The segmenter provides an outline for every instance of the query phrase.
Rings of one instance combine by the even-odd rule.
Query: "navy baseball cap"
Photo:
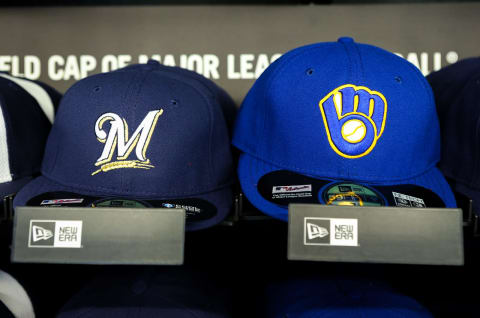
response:
[[[480,115],[480,57],[465,59],[431,74],[427,78],[433,89],[440,121],[442,151],[439,168],[451,183],[452,188],[473,200],[473,208],[476,213],[480,215],[480,170],[478,169],[480,160],[478,126]]]
[[[309,279],[297,279],[270,285],[266,293],[265,318],[320,318],[327,317],[332,318],[343,317],[415,318],[429,318],[433,317],[429,311],[415,300],[407,296],[398,293],[389,286],[380,282],[376,282],[361,280]]]
[[[60,100],[61,96],[56,90],[43,83],[29,80],[0,72],[0,199],[7,195],[14,194],[40,172],[40,167],[48,134],[54,120],[56,109]]]
[[[64,94],[55,123],[49,136],[42,166],[42,176],[29,183],[15,198],[14,207],[23,205],[36,206],[138,207],[185,208],[187,215],[187,230],[197,230],[217,224],[227,215],[233,202],[231,186],[234,179],[227,121],[235,105],[225,92],[206,78],[180,68],[164,66],[153,60],[145,64],[132,65],[116,71],[90,76],[76,83]]]
[[[311,203],[366,206],[439,207],[455,207],[456,202],[449,186],[436,166],[440,156],[439,125],[431,89],[421,72],[411,63],[387,51],[370,45],[356,43],[350,38],[340,38],[337,42],[312,44],[290,51],[270,65],[255,83],[243,102],[236,120],[233,144],[242,151],[239,161],[238,173],[242,189],[246,196],[258,209],[278,219],[288,220],[288,203]]]
[[[92,318],[97,317],[128,318],[158,317],[187,318],[220,318],[231,317],[231,293],[229,288],[220,285],[202,273],[186,270],[182,267],[173,268],[161,267],[154,272],[146,271],[139,273],[137,268],[134,273],[125,273],[109,275],[104,275],[95,279],[88,284],[67,303],[60,311],[57,318]]]

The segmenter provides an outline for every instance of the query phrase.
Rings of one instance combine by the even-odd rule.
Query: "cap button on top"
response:
[[[152,59],[149,59],[147,63],[147,65],[154,67],[157,67],[161,64],[157,61]]]
[[[338,42],[343,43],[353,43],[354,41],[354,39],[350,37],[340,37],[338,40]]]

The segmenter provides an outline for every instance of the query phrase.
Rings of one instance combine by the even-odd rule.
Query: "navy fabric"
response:
[[[230,210],[233,200],[232,190],[228,187],[210,192],[202,193],[192,196],[186,196],[181,198],[194,198],[206,200],[214,205],[220,212],[205,221],[187,222],[186,230],[190,231],[199,230],[221,222],[225,218],[225,214]],[[24,186],[20,192],[15,197],[14,202],[15,206],[20,206],[25,205],[28,200],[43,193],[64,191],[76,193],[79,190],[73,187],[64,186],[45,177],[41,176]],[[99,194],[95,191],[81,191],[81,194],[95,196]],[[149,197],[135,196],[134,198],[140,200],[145,199],[152,199]]]
[[[103,276],[94,280],[86,286],[63,307],[57,317],[62,318],[93,318],[97,317],[128,318],[158,317],[165,318],[223,318],[231,316],[231,298],[229,289],[219,285],[201,273],[186,271],[183,267],[175,268],[161,267],[154,272],[146,271],[139,273],[138,269],[133,273],[128,273]]]
[[[217,207],[218,213],[214,218],[187,225],[188,230],[203,228],[218,223],[228,213],[232,202],[230,188],[233,181],[233,167],[226,118],[223,109],[233,106],[221,106],[225,99],[219,98],[220,93],[207,79],[182,69],[164,66],[152,60],[148,64],[134,65],[112,72],[90,76],[74,84],[65,94],[48,140],[42,167],[43,178],[35,182],[18,195],[13,206],[23,205],[34,195],[44,192],[49,192],[67,188],[76,193],[130,198],[159,199],[210,196],[216,197],[211,201],[221,202]],[[112,163],[129,161],[135,168],[128,167],[99,171],[100,166],[95,164],[103,153],[107,142],[99,140],[96,130],[99,118],[108,113],[113,113],[123,120],[126,133],[125,143],[151,111],[157,111],[156,122],[151,127],[149,138],[143,149],[144,158],[139,157],[137,148],[133,147],[124,159],[116,156],[119,150],[116,138],[110,156]],[[113,129],[107,118],[103,127],[106,137]]]
[[[0,197],[17,192],[23,184],[22,180],[39,174],[47,138],[52,125],[51,124],[35,99],[25,90],[14,82],[4,77],[0,77],[0,105],[5,123],[7,139],[9,165],[12,181],[2,184],[0,192]],[[61,96],[56,90],[43,83],[34,82],[39,85],[47,92],[55,108],[58,106]]]
[[[413,299],[394,291],[388,286],[377,282],[346,280],[332,280],[310,279],[306,280],[294,280],[273,284],[266,290],[265,318],[320,318],[327,317],[331,318],[342,317],[360,318],[367,317],[392,318],[412,318],[433,317],[429,311]]]
[[[38,81],[34,80],[36,81],[31,80],[31,82],[33,82],[37,84],[43,88],[47,93],[50,97],[56,110],[57,109],[62,97],[62,94],[61,94],[54,88],[42,82]]]
[[[480,139],[479,123],[480,119],[480,101],[479,97],[480,85],[480,57],[463,60],[430,74],[427,78],[433,88],[440,121],[442,150],[439,167],[452,183],[453,189],[473,199],[475,213],[480,214],[480,149],[478,143]]]
[[[354,43],[351,38],[341,38],[338,42],[320,43],[309,45],[292,50],[271,64],[255,83],[242,103],[235,125],[233,144],[242,151],[245,158],[240,160],[239,177],[246,196],[262,211],[280,219],[287,219],[287,208],[272,209],[267,201],[255,202],[250,193],[255,193],[259,174],[254,178],[246,175],[247,171],[258,171],[257,165],[268,165],[272,167],[264,172],[284,169],[314,177],[353,181],[372,184],[410,184],[433,170],[440,157],[439,126],[431,88],[419,70],[409,62],[385,50],[370,45]],[[362,122],[365,129],[364,140],[350,143],[343,139],[341,133],[347,118]],[[422,183],[425,188],[441,191],[440,195],[447,207],[455,207],[455,200],[447,184],[439,174],[435,173],[432,184]],[[334,92],[343,97],[339,115],[344,116],[338,120],[334,103]]]
[[[0,197],[4,197],[8,195],[13,195],[18,192],[17,191],[23,187],[32,180],[33,177],[26,177],[18,179],[17,179],[10,182],[0,183]]]
[[[222,88],[217,85],[212,81],[207,80],[201,75],[195,72],[184,69],[177,67],[171,68],[173,69],[181,74],[195,79],[205,86],[210,92],[218,101],[221,108],[226,121],[230,138],[233,128],[236,114],[237,110],[237,107],[231,97]]]

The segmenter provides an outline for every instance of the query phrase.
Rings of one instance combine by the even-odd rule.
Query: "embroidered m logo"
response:
[[[92,176],[102,171],[105,172],[116,169],[125,168],[132,168],[149,169],[154,167],[146,157],[146,152],[158,119],[163,114],[163,109],[148,112],[148,113],[130,138],[127,123],[124,119],[114,113],[105,113],[98,118],[95,125],[95,133],[98,141],[105,144],[102,154],[95,163],[95,166],[100,166],[100,168],[92,173]],[[136,160],[126,160],[135,147]],[[110,129],[107,134],[103,127],[106,122],[110,122]],[[112,161],[113,155],[117,148],[117,153],[116,160]]]

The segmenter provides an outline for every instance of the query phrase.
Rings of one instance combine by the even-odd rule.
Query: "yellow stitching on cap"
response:
[[[160,109],[160,110],[155,116],[154,120],[147,137],[146,141],[142,150],[143,157],[145,158],[146,156],[146,151],[148,147],[149,143],[155,127],[157,123],[158,119],[163,113],[163,109]]]
[[[101,129],[102,129],[103,125],[105,122],[105,121],[109,120],[113,120],[114,118],[110,116],[107,116],[103,118],[102,119],[98,124],[98,128]],[[101,143],[105,143],[106,141],[106,137],[105,139],[101,139],[97,137],[97,141],[98,139]],[[108,135],[107,136],[108,138]]]
[[[337,194],[333,195],[328,201],[326,204],[326,205],[330,205],[338,198],[346,196],[353,196],[357,198],[358,198],[360,207],[361,206],[363,206],[363,201],[360,196],[359,196],[354,192],[345,192],[347,193]],[[345,204],[341,204],[339,201],[338,205],[353,205],[352,202],[347,202],[349,201],[343,203],[347,203]]]
[[[149,160],[146,161],[148,162],[144,162],[137,160],[126,160],[122,161],[116,161],[107,163],[103,165],[99,169],[95,171],[91,174],[92,176],[100,172],[106,172],[112,170],[123,168],[130,168],[149,169],[154,168],[154,166],[150,164]]]
[[[125,168],[130,168],[149,169],[155,167],[150,164],[150,160],[146,158],[146,151],[148,147],[159,117],[163,114],[163,109],[160,110],[148,112],[147,116],[155,112],[153,119],[149,125],[147,134],[141,150],[142,157],[137,159],[141,159],[143,160],[125,160],[137,146],[139,139],[143,136],[145,137],[144,129],[146,128],[147,124],[140,128],[137,128],[138,131],[134,139],[130,141],[128,139],[128,126],[126,120],[122,118],[124,140],[123,141],[121,152],[124,156],[117,156],[117,161],[111,162],[115,148],[119,149],[118,138],[122,132],[117,129],[111,133],[115,133],[114,139],[109,151],[109,155],[105,160],[95,162],[95,166],[102,166],[91,174],[92,176],[102,171],[104,172],[116,169]],[[106,120],[113,120],[113,117],[109,116],[102,119],[99,123],[100,128]],[[130,144],[124,152],[125,143]],[[139,149],[137,149],[137,157],[140,157]],[[99,139],[97,135],[97,140],[102,141]],[[151,118],[150,116],[149,123]]]
[[[112,146],[110,150],[109,156],[105,159],[101,161],[97,161],[95,164],[95,166],[98,166],[103,164],[112,160],[113,155],[115,148],[116,143],[117,145],[117,137],[115,134],[114,140],[112,144]]]
[[[339,155],[346,158],[353,159],[362,157],[368,154],[372,151],[375,146],[378,139],[380,138],[384,131],[387,114],[387,103],[386,99],[383,94],[377,91],[371,90],[364,86],[359,86],[351,84],[346,84],[338,87],[333,90],[320,100],[319,104],[318,104],[321,111],[323,121],[329,143],[332,149]],[[332,94],[334,97],[334,103],[336,110],[337,115],[339,120],[349,115],[355,114],[363,117],[369,121],[374,129],[374,139],[371,146],[362,154],[353,156],[345,154],[339,151],[333,142],[330,133],[330,128],[328,125],[324,111],[322,105]],[[381,98],[384,103],[384,113],[381,127],[380,132],[377,131],[377,127],[373,121],[370,117],[373,113],[374,108],[373,101],[374,100],[370,100],[369,109],[369,117],[362,113],[354,112],[347,113],[342,116],[341,113],[341,109],[338,107],[340,103],[337,99],[340,99],[341,95],[340,90],[347,87],[350,87],[357,91],[361,89],[366,90],[370,95],[375,95]]]

